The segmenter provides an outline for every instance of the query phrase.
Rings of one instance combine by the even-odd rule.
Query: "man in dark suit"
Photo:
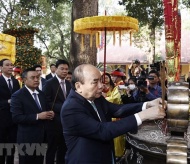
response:
[[[162,118],[166,115],[164,109],[159,109],[159,99],[150,102],[144,103],[121,105],[113,104],[105,100],[105,99],[102,95],[103,86],[101,74],[97,68],[89,64],[84,64],[77,67],[74,71],[72,78],[72,85],[74,89],[71,90],[69,95],[62,107],[61,114],[61,120],[63,128],[63,132],[68,150],[66,156],[66,164],[80,164],[78,163],[85,164],[95,163],[98,164],[113,164],[114,160],[113,139],[114,138],[121,135],[133,130],[137,130],[138,125],[139,125],[144,121],[149,119],[150,120],[158,118]],[[120,120],[112,122],[111,119],[112,117],[121,118]]]
[[[54,77],[55,75],[56,68],[55,64],[51,64],[50,67],[51,72],[47,75],[46,76],[46,80],[47,80]]]
[[[0,69],[1,67],[2,74],[0,77],[0,144],[2,143],[6,144],[7,143],[15,143],[16,141],[16,136],[17,128],[16,124],[13,124],[10,109],[11,95],[18,90],[19,90],[20,87],[18,82],[12,75],[13,70],[13,66],[10,60],[6,59],[2,59],[0,62]],[[7,157],[7,153],[5,149],[3,152],[3,154],[0,154],[0,163],[2,164],[6,163],[7,164],[13,164],[14,162],[14,156],[15,148],[12,149],[12,153],[11,157],[9,154]],[[9,84],[10,81],[10,86]]]
[[[45,120],[52,120],[54,116],[54,112],[52,111],[47,111],[48,109],[47,104],[45,98],[45,96],[42,91],[38,90],[35,90],[38,88],[39,84],[39,78],[40,78],[38,74],[33,68],[28,68],[30,69],[27,69],[23,72],[22,77],[24,81],[25,86],[21,89],[13,94],[11,98],[11,109],[13,121],[18,124],[17,141],[18,144],[24,144],[26,143],[31,145],[34,144],[40,144],[44,143],[45,133]],[[27,153],[28,151],[26,146],[24,146],[22,150],[24,154],[19,154],[19,164],[43,164],[43,160],[44,158],[43,154],[37,154],[37,150],[36,148],[33,154],[29,154]]]
[[[46,155],[46,163],[49,164],[54,164],[55,155],[56,153],[56,163],[59,164],[64,164],[64,159],[66,151],[66,147],[65,142],[63,135],[62,127],[60,119],[60,114],[61,108],[64,102],[70,91],[71,87],[71,85],[69,81],[65,80],[66,75],[67,76],[69,68],[69,64],[67,61],[63,60],[58,60],[56,63],[56,76],[48,80],[43,88],[43,92],[45,93],[47,101],[48,101],[49,105],[54,112],[55,112],[55,116],[53,120],[48,122],[47,131],[47,137],[48,147]]]
[[[40,81],[38,82],[40,82],[38,88],[39,90],[43,90],[42,89],[45,84],[47,80],[45,78],[41,77],[42,73],[42,66],[37,64],[36,65],[35,64],[33,68],[36,70],[36,71],[40,77]]]

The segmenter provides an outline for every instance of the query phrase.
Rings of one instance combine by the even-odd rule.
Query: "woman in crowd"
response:
[[[117,104],[121,104],[122,103],[121,99],[121,96],[117,86],[116,87],[111,78],[111,76],[109,73],[105,73],[105,78],[103,73],[102,77],[105,85],[104,93],[103,94],[106,99],[110,102]]]
[[[103,82],[105,85],[105,89],[103,90],[103,94],[106,99],[110,102],[117,104],[122,104],[121,96],[119,90],[118,91],[118,86],[115,86],[114,82],[113,82],[109,73],[105,73],[105,75],[103,74],[102,76]],[[116,137],[114,140],[114,145],[115,151],[116,161],[120,161],[118,160],[124,155],[125,149],[125,135],[121,135],[123,136]],[[113,118],[112,121],[116,121],[116,118]]]
[[[124,94],[121,96],[122,100],[123,103],[126,104],[130,103],[134,103],[137,101],[134,100],[133,93],[137,88],[136,85],[136,77],[132,77],[128,79],[128,85],[127,83],[128,86],[126,88],[126,94]]]

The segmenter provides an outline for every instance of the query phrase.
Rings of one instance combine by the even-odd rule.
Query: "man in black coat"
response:
[[[16,124],[13,124],[10,109],[11,95],[15,92],[20,89],[19,83],[12,75],[13,70],[13,66],[10,60],[6,59],[2,59],[0,62],[0,66],[1,68],[2,74],[0,77],[0,144],[2,143],[6,144],[7,143],[14,143],[16,142],[16,138],[17,128]],[[15,150],[13,147],[12,152],[12,154],[7,156],[7,152],[6,150],[2,153],[4,154],[0,154],[0,163],[2,164],[6,163],[7,164],[13,164],[14,162],[14,154]],[[9,83],[10,80],[10,85]]]
[[[48,80],[54,77],[55,75],[56,68],[55,64],[51,64],[50,67],[51,72],[47,75],[46,76],[46,80]]]
[[[38,74],[40,76],[38,89],[41,90],[42,90],[42,89],[45,84],[47,80],[46,79],[42,77],[42,66],[37,64],[36,65],[35,64],[33,68],[36,70],[36,71]]]
[[[101,75],[99,71],[96,67],[89,64],[84,64],[77,67],[74,71],[72,79],[72,84],[73,86],[68,97],[64,103],[62,107],[61,114],[61,120],[63,128],[63,132],[67,146],[68,150],[66,156],[66,164],[113,164],[114,160],[113,139],[116,137],[126,133],[130,131],[136,131],[138,127],[142,122],[146,120],[150,120],[162,118],[165,116],[165,110],[158,106],[161,99],[159,99],[145,103],[136,103],[124,105],[119,105],[108,102],[102,95],[103,86],[102,79]],[[117,121],[111,121],[112,117],[117,118],[123,118]]]
[[[60,118],[60,114],[61,108],[64,102],[70,91],[71,87],[71,85],[69,81],[65,80],[66,75],[67,76],[69,69],[69,64],[67,61],[63,60],[58,60],[56,63],[56,76],[48,80],[43,88],[43,92],[45,93],[48,103],[51,108],[55,113],[55,116],[53,120],[48,122],[47,131],[47,137],[48,147],[46,155],[46,163],[49,164],[54,164],[55,154],[56,156],[56,163],[59,164],[64,164],[64,159],[67,148],[66,149],[65,141],[63,136],[63,132],[61,123]]]
[[[48,107],[46,102],[44,93],[39,90],[35,90],[38,88],[39,82],[39,78],[40,78],[38,74],[33,68],[28,68],[30,69],[27,69],[23,72],[22,77],[24,81],[25,86],[21,89],[13,94],[11,98],[11,109],[13,121],[14,122],[18,124],[17,141],[18,144],[24,144],[26,143],[32,146],[38,144],[38,146],[44,146],[43,144],[45,140],[45,121],[48,120],[52,120],[54,116],[54,112],[52,111],[47,111]],[[19,153],[19,164],[43,164],[44,156],[44,154],[37,154],[40,153],[36,145],[33,154],[28,154],[27,146],[25,144],[22,148],[23,154]]]

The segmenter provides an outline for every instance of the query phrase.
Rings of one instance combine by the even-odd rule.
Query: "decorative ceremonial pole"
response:
[[[165,107],[165,103],[166,89],[165,81],[166,79],[166,74],[165,67],[166,69],[165,62],[165,61],[163,61],[160,65],[160,75],[161,81],[162,95],[162,109],[166,108]],[[162,128],[162,133],[165,135],[167,135],[167,119],[165,118],[163,119]]]
[[[179,61],[180,55],[180,44],[181,36],[180,32],[181,28],[179,24],[180,20],[179,16],[178,15],[178,0],[163,0],[164,8],[165,26],[165,31],[166,49],[166,60],[167,72],[167,76],[168,82],[179,81],[180,71],[180,59]]]
[[[177,48],[176,50],[178,55],[177,58],[178,62],[177,60],[178,63],[177,68],[177,76],[176,74],[177,78],[177,80],[178,82],[180,78],[181,68],[181,14],[179,10],[177,17],[178,18],[177,21],[178,19],[177,23],[178,21],[177,26],[178,31],[177,42],[177,46],[176,44]]]
[[[180,55],[181,29],[181,19],[179,14],[178,16],[178,0],[163,0],[164,7],[165,25],[165,29],[166,51],[166,63],[168,72],[167,78],[168,82],[173,82],[168,86],[167,111],[167,124],[164,126],[168,128],[171,135],[169,139],[167,140],[166,161],[169,164],[188,164],[187,157],[188,152],[187,145],[187,140],[185,140],[185,135],[184,135],[187,131],[189,120],[189,91],[188,87],[183,84],[178,82],[180,74]],[[180,88],[184,94],[188,99],[183,99],[177,98],[180,92]],[[163,100],[163,94],[162,97]],[[163,101],[162,104],[163,106]]]
[[[107,44],[106,40],[107,36],[107,29],[105,26],[104,31],[104,73],[103,82],[105,82],[105,78],[106,68],[106,44]],[[105,10],[105,12],[105,17],[107,14]]]

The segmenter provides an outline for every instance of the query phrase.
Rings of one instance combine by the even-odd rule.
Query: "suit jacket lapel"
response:
[[[89,112],[90,112],[92,116],[93,114],[93,116],[97,121],[103,121],[100,115],[101,120],[100,120],[95,110],[91,104],[89,103],[91,102],[86,102],[87,106],[88,113]],[[98,114],[101,115],[99,113]]]
[[[103,111],[100,103],[96,103],[94,102],[98,111],[100,117],[102,121],[102,122],[106,122],[106,119]]]
[[[0,76],[1,82],[1,86],[4,87],[9,91],[9,89],[6,81],[3,76]]]
[[[100,120],[96,112],[90,103],[91,109],[90,107],[90,111],[96,119],[97,121],[101,121]]]
[[[58,92],[56,99],[59,97],[60,100],[65,100],[62,89],[58,80],[56,76],[53,77],[54,79],[55,86],[54,84],[55,90],[55,92],[56,94],[58,90]],[[59,92],[58,89],[58,87],[59,88]],[[55,97],[54,96],[54,98],[55,98]]]
[[[13,88],[12,93],[14,93],[17,89],[18,91],[18,87],[19,88],[21,87],[17,84],[19,83],[16,83],[17,80],[12,77],[11,79],[12,79],[13,84]]]
[[[91,102],[89,102],[83,97],[77,93],[72,89],[70,91],[70,96],[78,97],[76,98],[78,99],[82,102],[80,103],[83,103],[87,112],[90,116],[94,116],[92,117],[94,118],[98,121],[100,121],[100,120],[96,112],[93,107],[90,103]],[[104,117],[102,117],[100,116],[102,122],[104,122]],[[98,110],[98,108],[100,106],[96,106]],[[99,110],[98,111],[99,113]]]
[[[70,82],[66,80],[65,82],[66,86],[66,96],[68,96],[71,88],[70,86]]]
[[[31,102],[34,107],[35,108],[31,108],[36,112],[34,113],[39,113],[40,110],[37,105],[34,99],[30,93],[26,88],[27,87],[22,88],[24,89],[26,96],[27,97],[28,97],[29,102]],[[41,104],[40,103],[40,105],[41,105]]]

